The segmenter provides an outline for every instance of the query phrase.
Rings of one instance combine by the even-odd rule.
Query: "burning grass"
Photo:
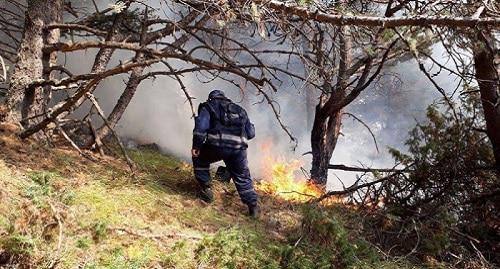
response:
[[[320,197],[323,193],[323,190],[309,181],[303,170],[303,162],[299,160],[288,160],[282,156],[276,156],[272,153],[270,144],[264,144],[262,147],[264,157],[261,164],[264,174],[264,178],[255,187],[260,191],[287,201],[304,203]],[[323,202],[325,202],[329,204],[341,201],[333,198]]]
[[[310,183],[305,179],[301,179],[297,177],[297,173],[300,169],[301,165],[299,161],[293,161],[289,162],[283,161],[277,161],[271,163],[270,173],[257,185],[258,190],[262,191],[262,192],[276,196],[287,201],[306,202],[314,198],[318,198],[323,192],[316,186]]]

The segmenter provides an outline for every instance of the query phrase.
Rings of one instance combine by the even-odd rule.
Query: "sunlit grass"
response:
[[[59,268],[256,268],[310,268],[321,261],[325,263],[348,258],[351,268],[411,268],[403,261],[391,262],[382,260],[375,251],[375,257],[364,257],[365,253],[357,249],[356,240],[350,241],[358,232],[344,229],[340,221],[324,232],[329,235],[337,235],[350,256],[341,255],[337,245],[327,248],[307,239],[293,248],[302,232],[303,205],[282,205],[273,198],[263,196],[261,200],[264,212],[261,220],[255,221],[245,216],[246,208],[241,202],[232,184],[215,183],[216,201],[209,205],[200,202],[196,196],[197,185],[193,178],[190,165],[156,152],[135,150],[129,153],[138,167],[133,176],[125,164],[109,160],[98,163],[83,161],[70,151],[45,149],[52,159],[43,163],[29,162],[29,169],[12,169],[0,161],[0,231],[2,238],[0,249],[23,258],[19,260],[38,268],[46,266],[57,258]],[[339,205],[327,209],[339,219],[355,217]],[[56,213],[62,219],[63,233],[61,250],[57,251],[59,225],[55,219]],[[313,207],[308,214],[320,217]]]

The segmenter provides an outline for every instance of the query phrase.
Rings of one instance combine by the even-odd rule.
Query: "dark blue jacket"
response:
[[[200,149],[203,144],[207,144],[220,147],[238,149],[246,149],[248,146],[248,140],[255,137],[255,127],[248,119],[242,131],[241,128],[236,129],[223,126],[217,115],[221,115],[219,104],[222,102],[232,102],[228,99],[224,98],[215,98],[199,105],[198,115],[195,119],[195,126],[193,132],[193,149]]]

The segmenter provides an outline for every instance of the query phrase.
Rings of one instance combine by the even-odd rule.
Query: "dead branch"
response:
[[[79,154],[84,157],[94,162],[98,161],[90,155],[88,154],[87,154],[80,149],[72,139],[71,139],[60,125],[59,121],[56,120],[55,123],[58,130],[62,135]]]
[[[85,25],[72,23],[60,23],[56,24],[51,24],[46,26],[45,29],[47,30],[58,29],[65,30],[63,29],[85,31],[96,35],[97,36],[105,37],[105,36],[109,33],[104,31],[92,28]]]
[[[377,172],[382,173],[386,172],[397,173],[409,172],[413,171],[409,169],[404,169],[384,168],[368,168],[352,167],[340,164],[330,164],[327,168],[334,170],[340,170],[354,172]]]
[[[57,248],[56,250],[55,257],[51,262],[48,268],[55,268],[55,267],[60,260],[60,254],[63,238],[63,229],[64,229],[62,220],[59,213],[51,202],[49,200],[49,205],[52,211],[57,222],[59,231]]]
[[[0,66],[2,69],[2,74],[0,76],[0,82],[4,82],[7,81],[7,72],[5,63],[2,56],[0,54]]]
[[[167,66],[170,71],[170,72],[174,73],[174,76],[178,83],[181,89],[185,95],[188,103],[189,103],[192,114],[192,118],[194,118],[196,115],[192,99],[194,98],[189,94],[189,93],[187,90],[185,85],[179,75],[175,73],[175,71],[173,67],[165,61],[161,61],[163,62],[165,66]]]
[[[98,103],[94,96],[90,93],[86,93],[87,98],[89,99],[96,109],[99,115],[102,119],[106,125],[111,131],[112,134],[116,140],[121,150],[132,173],[134,173],[135,165],[131,159],[130,158],[124,146],[116,132],[107,119],[107,118]]]
[[[459,122],[456,110],[454,104],[450,99],[446,93],[446,90],[439,86],[437,82],[433,79],[432,75],[426,70],[424,63],[420,57],[418,56],[418,52],[414,50],[410,44],[410,43],[400,32],[395,29],[396,33],[409,49],[411,54],[416,61],[417,61],[419,68],[433,85],[443,97],[443,98],[451,110],[453,114],[454,118],[457,123]]]
[[[112,228],[107,228],[112,231],[116,231],[128,234],[137,237],[155,240],[161,240],[159,241],[178,238],[194,240],[200,240],[203,238],[200,236],[183,234],[183,233],[161,234],[151,234],[139,232],[126,227],[110,227]]]
[[[382,178],[381,178],[377,180],[359,185],[358,186],[358,182],[356,182],[352,185],[346,189],[338,191],[329,191],[324,194],[318,198],[313,200],[313,202],[320,202],[325,199],[332,196],[343,196],[354,192],[363,188],[369,187],[380,183],[391,179],[396,175],[401,173],[398,172]]]
[[[407,26],[418,26],[422,27],[435,25],[433,26],[460,28],[474,28],[480,26],[487,26],[500,27],[500,18],[495,17],[483,18],[468,17],[446,16],[415,16],[387,17],[365,16],[361,16],[338,14],[331,14],[322,12],[317,9],[313,10],[309,8],[275,0],[269,1],[257,1],[257,3],[262,4],[278,12],[283,12],[287,15],[295,15],[304,20],[312,20],[338,26],[346,25],[355,26],[363,26],[389,28]]]
[[[98,150],[100,155],[103,156],[104,156],[103,144],[101,140],[101,138],[98,134],[92,123],[92,122],[89,117],[87,120],[87,125],[88,123],[89,127],[91,130],[94,137],[95,144],[94,144],[96,149]]]
[[[25,129],[20,135],[21,138],[26,138],[46,127],[50,123],[54,121],[59,115],[65,112],[69,112],[70,110],[74,109],[74,105],[101,80],[107,77],[122,73],[127,72],[136,66],[145,65],[151,64],[160,61],[157,59],[152,60],[139,63],[132,63],[124,65],[120,65],[112,69],[101,72],[96,74],[92,74],[93,79],[92,79],[87,83],[83,85],[69,98],[55,105],[51,110],[46,113],[46,117],[41,121]]]
[[[353,118],[359,122],[368,130],[371,135],[375,145],[378,154],[379,152],[379,150],[376,138],[374,134],[366,123],[356,116],[351,113],[345,112],[344,115],[347,115]]]

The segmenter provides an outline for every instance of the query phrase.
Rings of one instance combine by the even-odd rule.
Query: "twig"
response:
[[[304,237],[304,233],[302,233],[298,240],[295,242],[293,247],[296,248],[299,244],[303,238]]]
[[[343,114],[351,117],[359,122],[368,130],[371,135],[375,145],[378,154],[379,153],[380,153],[378,145],[376,138],[374,134],[371,130],[369,126],[363,121],[359,118],[353,114],[351,113],[345,112]]]
[[[129,234],[134,236],[148,239],[159,240],[163,240],[175,238],[181,238],[195,240],[201,240],[202,238],[201,236],[182,234],[183,233],[163,234],[147,234],[132,230],[130,228],[124,227],[112,227],[108,229],[112,231],[117,231]]]
[[[7,72],[6,68],[5,63],[2,56],[0,56],[0,64],[2,68],[2,76],[0,78],[0,83],[3,79],[3,81],[7,81]]]
[[[408,258],[408,257],[416,252],[420,244],[421,240],[420,235],[418,231],[417,225],[414,219],[412,219],[412,222],[414,226],[414,230],[416,234],[417,238],[417,241],[415,245],[409,253],[404,256],[404,258]]]
[[[481,261],[482,266],[486,268],[491,266],[488,261],[471,240],[469,242],[473,248],[476,252]]]
[[[78,151],[79,154],[88,159],[94,162],[98,161],[90,155],[83,152],[76,144],[67,134],[60,125],[58,120],[56,120],[54,121],[58,130],[63,136],[71,145],[74,149]]]
[[[57,249],[55,254],[55,258],[53,259],[48,267],[49,268],[55,268],[55,266],[59,263],[60,259],[60,252],[62,244],[63,238],[63,224],[60,216],[58,212],[54,206],[51,202],[48,202],[51,209],[57,222],[59,230],[58,240]]]
[[[328,169],[336,170],[340,170],[354,172],[391,172],[396,173],[411,172],[412,170],[407,168],[405,169],[384,168],[368,168],[352,167],[340,164],[328,164]]]
[[[134,170],[135,166],[133,162],[130,158],[124,146],[116,132],[107,119],[103,111],[95,98],[91,93],[87,93],[86,95],[87,97],[92,103],[95,107],[98,113],[105,123],[108,128],[110,129],[118,144],[127,162],[132,173],[134,173]]]
[[[473,237],[467,234],[461,232],[457,229],[453,228],[450,228],[451,231],[471,241],[472,242],[478,243],[478,244],[482,242],[476,238]]]

